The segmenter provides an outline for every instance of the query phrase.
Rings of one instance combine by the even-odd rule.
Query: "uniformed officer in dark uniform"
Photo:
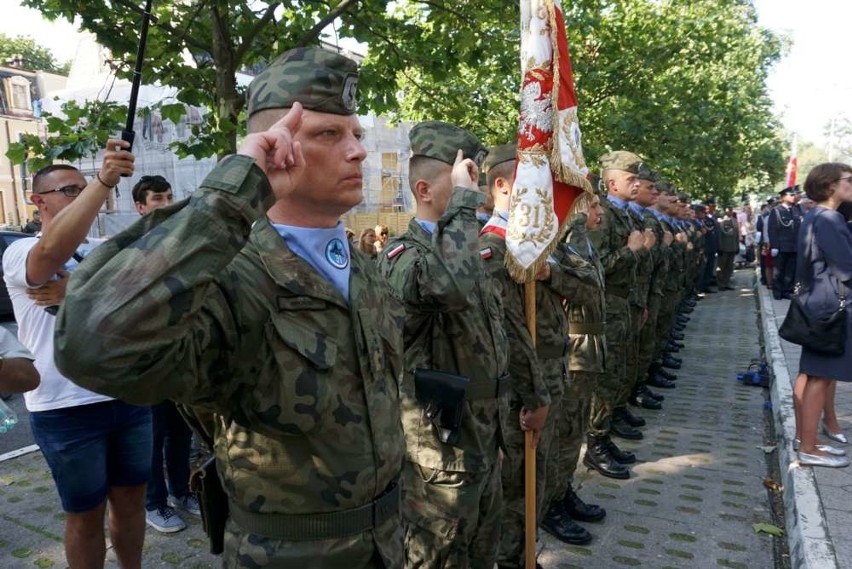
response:
[[[799,186],[794,186],[786,188],[779,192],[781,203],[770,212],[767,221],[769,247],[774,263],[773,283],[772,287],[774,299],[791,298],[795,277],[798,232],[801,224],[801,214],[799,209],[796,205],[796,196]]]

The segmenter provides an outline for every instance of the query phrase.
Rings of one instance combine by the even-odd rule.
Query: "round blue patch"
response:
[[[338,269],[345,269],[349,263],[349,257],[344,243],[338,238],[333,238],[327,245],[325,249],[325,255],[328,262],[334,267]]]

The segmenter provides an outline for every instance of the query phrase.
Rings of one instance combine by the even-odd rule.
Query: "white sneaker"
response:
[[[186,528],[186,523],[180,517],[173,508],[168,506],[146,512],[146,523],[156,530],[162,533],[173,533],[178,532]]]
[[[200,517],[201,515],[200,507],[197,498],[192,492],[181,498],[180,499],[170,495],[168,498],[168,504],[172,507],[185,512],[196,517]]]

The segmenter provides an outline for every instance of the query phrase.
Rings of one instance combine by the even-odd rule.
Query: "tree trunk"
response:
[[[236,59],[233,46],[228,18],[229,14],[228,3],[218,0],[211,3],[212,27],[212,47],[215,75],[215,102],[219,120],[219,127],[227,142],[227,148],[223,148],[218,156],[221,160],[225,155],[236,153],[236,138],[239,112],[243,104],[243,97],[237,92],[236,73],[240,63]]]

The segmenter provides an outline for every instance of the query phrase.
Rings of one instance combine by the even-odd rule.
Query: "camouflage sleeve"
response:
[[[551,265],[551,277],[546,285],[563,298],[574,304],[586,304],[590,299],[597,299],[597,287],[593,265],[578,256],[570,255],[565,246],[561,245],[554,250],[552,257],[554,261]]]
[[[151,404],[167,398],[214,409],[236,389],[232,361],[240,327],[234,312],[235,292],[216,280],[247,241],[252,223],[263,215],[274,199],[266,175],[246,156],[232,156],[219,163],[187,202],[148,215],[95,250],[75,272],[57,318],[55,337],[55,356],[58,369],[80,386],[137,404]]]
[[[389,282],[394,293],[408,304],[437,306],[444,310],[457,311],[468,309],[472,300],[477,297],[473,293],[480,275],[479,231],[480,227],[474,211],[485,201],[482,192],[457,187],[453,191],[447,210],[437,223],[430,248],[417,255],[401,254],[392,260],[385,254],[379,262],[382,272]],[[391,244],[386,249],[394,249]]]
[[[524,406],[532,410],[550,404],[550,395],[548,387],[544,379],[532,338],[526,324],[525,314],[524,287],[513,280],[505,267],[506,246],[504,240],[498,237],[486,234],[482,239],[481,246],[490,248],[490,257],[484,261],[485,268],[491,278],[497,283],[501,290],[504,313],[504,325],[509,341],[509,370],[514,391],[523,402]]]
[[[637,262],[637,256],[626,244],[619,246],[611,224],[610,218],[612,214],[604,211],[601,224],[597,230],[589,232],[589,238],[599,254],[602,266],[607,277],[622,273],[626,269],[634,266]]]

